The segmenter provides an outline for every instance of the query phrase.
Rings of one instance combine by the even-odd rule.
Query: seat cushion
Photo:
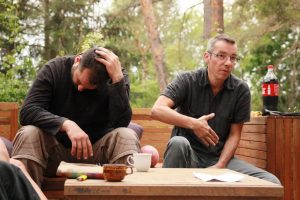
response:
[[[129,128],[135,131],[139,139],[141,139],[143,134],[143,132],[144,130],[142,126],[133,122],[130,122],[129,126],[128,124],[128,128]]]

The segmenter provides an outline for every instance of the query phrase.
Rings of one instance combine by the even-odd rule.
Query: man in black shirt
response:
[[[238,60],[237,52],[237,48],[234,40],[225,34],[221,34],[213,38],[209,41],[207,50],[204,55],[204,60],[208,68],[201,68],[197,70],[180,74],[165,90],[155,103],[152,109],[152,117],[175,126],[172,132],[172,137],[169,142],[165,153],[163,167],[203,167],[227,168],[276,183],[281,183],[275,176],[265,171],[234,157],[234,155],[240,139],[243,123],[250,120],[250,92],[246,83],[239,79],[231,73],[235,64]]]
[[[129,102],[129,81],[127,73],[121,66],[119,59],[114,53],[107,49],[103,48],[92,48],[77,56],[55,58],[49,61],[39,72],[24,102],[20,111],[20,122],[23,126],[19,131],[14,141],[12,157],[18,159],[24,163],[33,179],[41,186],[44,175],[49,176],[54,176],[56,172],[57,167],[62,160],[68,162],[103,163],[126,163],[126,157],[140,150],[139,140],[133,130],[119,127],[127,127],[131,119],[132,112]]]

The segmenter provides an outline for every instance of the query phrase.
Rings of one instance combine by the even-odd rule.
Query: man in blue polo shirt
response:
[[[158,120],[174,125],[171,138],[168,144],[164,157],[164,162],[163,167],[170,168],[202,168],[206,167],[223,168],[227,168],[276,183],[280,184],[280,181],[273,175],[263,170],[234,157],[240,139],[243,123],[250,120],[250,107],[251,97],[249,89],[246,83],[235,76],[231,73],[236,63],[239,59],[237,55],[237,48],[235,40],[224,34],[221,34],[209,40],[207,50],[204,54],[204,60],[208,67],[193,71],[182,73],[171,83],[159,97],[152,108],[152,117]]]

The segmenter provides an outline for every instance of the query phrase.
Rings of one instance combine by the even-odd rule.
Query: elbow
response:
[[[150,112],[150,114],[151,118],[156,119],[158,119],[159,113],[159,108],[157,106],[153,106]]]
[[[129,124],[131,120],[132,114],[132,110],[130,106],[126,111],[117,118],[111,121],[115,122],[113,123],[113,127],[115,128],[122,127],[127,127]]]
[[[22,125],[26,125],[27,112],[24,111],[27,110],[22,107],[19,114],[21,116],[19,118],[21,126]]]

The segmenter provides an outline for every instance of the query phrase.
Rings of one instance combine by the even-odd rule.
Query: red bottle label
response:
[[[262,84],[262,95],[265,96],[278,96],[279,94],[279,86],[276,82],[276,84],[272,83],[270,84]]]

